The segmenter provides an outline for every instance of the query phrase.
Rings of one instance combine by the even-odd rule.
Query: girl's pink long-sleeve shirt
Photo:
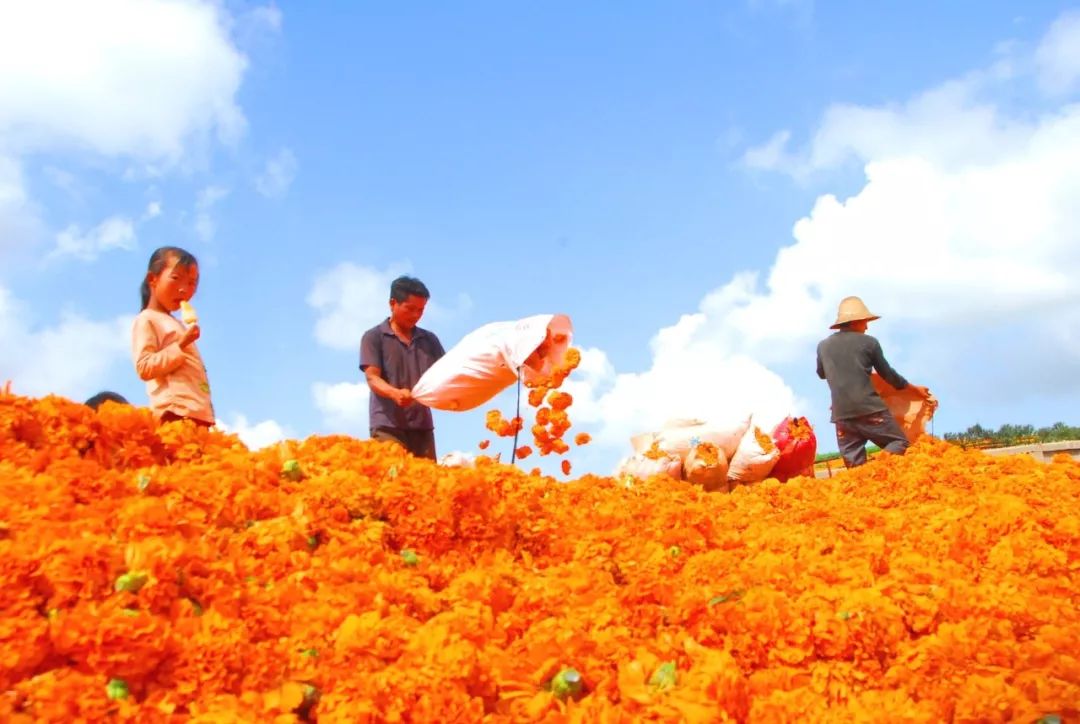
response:
[[[139,378],[146,380],[150,406],[155,416],[159,418],[166,412],[214,424],[215,420],[206,370],[195,343],[190,344],[183,350],[178,343],[186,330],[181,322],[169,314],[144,308],[135,318],[132,333],[132,356]]]

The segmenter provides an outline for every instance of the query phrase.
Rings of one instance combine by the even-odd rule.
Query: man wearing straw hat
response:
[[[817,375],[828,382],[832,400],[831,420],[835,425],[839,450],[847,467],[854,467],[866,463],[866,442],[871,441],[883,450],[893,454],[903,454],[909,446],[907,438],[885,403],[872,386],[870,374],[873,369],[887,382],[898,390],[910,387],[908,382],[887,363],[878,339],[866,334],[868,323],[881,318],[871,313],[859,297],[851,296],[841,300],[836,321],[830,328],[837,331],[819,343],[817,350]],[[910,385],[911,389],[924,399],[931,394],[926,387]]]

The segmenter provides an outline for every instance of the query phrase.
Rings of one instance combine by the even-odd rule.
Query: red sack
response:
[[[771,472],[771,476],[782,482],[801,474],[813,466],[816,455],[816,437],[811,426],[805,417],[792,418],[788,416],[773,430],[773,439],[781,454]]]

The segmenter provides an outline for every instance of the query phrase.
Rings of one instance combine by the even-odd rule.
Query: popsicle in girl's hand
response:
[[[197,313],[190,303],[186,301],[181,301],[180,306],[181,316],[183,323],[189,326],[196,324],[198,321]]]

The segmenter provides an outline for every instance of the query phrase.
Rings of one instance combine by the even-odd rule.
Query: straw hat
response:
[[[873,315],[860,298],[856,296],[850,296],[843,299],[840,303],[836,322],[830,328],[835,330],[848,323],[862,320],[871,321],[881,318],[877,315]]]

